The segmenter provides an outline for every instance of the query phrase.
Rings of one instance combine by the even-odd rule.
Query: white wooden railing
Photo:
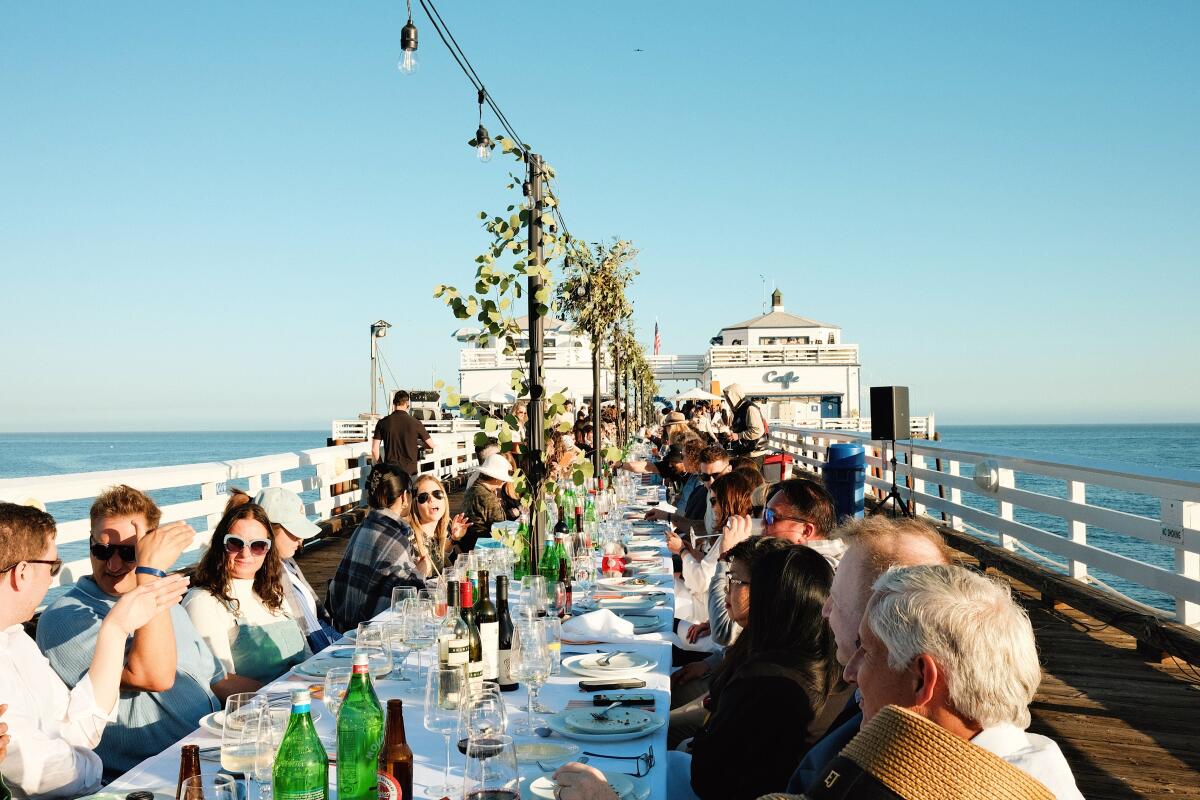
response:
[[[1027,455],[984,452],[946,447],[925,441],[900,444],[896,449],[896,481],[903,497],[913,503],[919,516],[937,512],[936,520],[968,534],[992,533],[1005,548],[1031,547],[1062,559],[1064,572],[1075,580],[1088,581],[1091,567],[1173,598],[1175,620],[1200,628],[1200,471],[1177,469],[1153,469],[1083,460],[1051,460]],[[838,441],[864,444],[867,452],[867,487],[885,492],[892,485],[890,445],[853,433],[779,425],[769,431],[773,448],[791,453],[802,468],[818,472],[823,465],[828,445]],[[1173,564],[1165,566],[1140,558],[1103,549],[1089,542],[1089,528],[1096,528],[1173,549]],[[1103,487],[1155,499],[1158,516],[1140,515],[1088,502],[1088,486]],[[1065,535],[1017,521],[1015,512],[1022,509],[1063,519]],[[1063,497],[1017,488],[1019,474],[1063,482]],[[964,503],[964,494],[996,503],[995,513]],[[911,477],[912,489],[905,485]]]
[[[459,351],[460,369],[513,368],[523,368],[528,362],[522,350],[514,355],[506,355],[502,348],[465,348]],[[591,348],[583,347],[550,347],[543,350],[543,362],[544,366],[590,368],[592,364]],[[603,363],[607,365],[607,358],[603,358]]]
[[[871,417],[838,417],[836,418],[823,418],[805,423],[804,427],[825,430],[857,432],[869,432],[871,428]],[[922,439],[932,439],[935,432],[935,415],[931,414],[927,416],[910,416],[910,432],[911,438]],[[770,425],[788,425],[793,423],[781,422],[771,420]]]
[[[196,539],[175,565],[180,568],[197,560],[218,522],[227,500],[229,482],[234,481],[252,494],[267,486],[281,486],[311,498],[305,505],[307,516],[318,520],[328,518],[333,509],[358,503],[362,492],[349,483],[360,478],[370,446],[367,442],[234,460],[161,467],[75,473],[51,476],[0,479],[0,501],[22,502],[32,498],[53,509],[55,504],[81,500],[82,516],[57,520],[57,544],[61,553],[64,545],[75,545],[71,550],[82,550],[91,533],[86,509],[97,495],[113,485],[126,484],[143,491],[174,490],[194,498],[161,506],[162,522],[189,520],[196,529]],[[473,431],[433,435],[435,449],[421,460],[418,471],[435,473],[444,480],[462,475],[476,465],[473,446]],[[83,557],[69,560],[51,587],[70,586],[80,577],[92,573],[86,550]],[[310,474],[284,481],[285,471],[302,470]]]
[[[363,419],[336,419],[332,421],[330,439],[351,442],[360,440],[369,442],[378,419],[372,418]],[[479,431],[479,421],[459,418],[446,420],[423,420],[422,424],[431,435],[440,434],[453,434]]]
[[[709,367],[724,367],[770,365],[834,365],[839,366],[859,364],[859,350],[857,345],[763,345],[741,346],[712,346],[707,355]]]

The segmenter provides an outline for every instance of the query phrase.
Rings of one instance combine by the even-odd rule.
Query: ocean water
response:
[[[321,447],[325,445],[326,431],[0,434],[0,478],[8,478],[228,460]],[[1037,454],[1055,460],[1081,458],[1146,467],[1191,470],[1200,482],[1200,424],[1172,425],[1066,425],[944,426],[940,429],[944,446],[990,452]],[[1176,553],[1173,549],[1089,526],[1088,543],[1172,570]],[[1156,519],[1160,513],[1157,498],[1089,485],[1088,502]],[[1172,599],[1101,571],[1093,574],[1133,598],[1165,610],[1173,609]],[[1017,487],[1058,497],[1066,497],[1066,482],[1018,473]],[[1016,509],[1015,520],[1065,536],[1067,523],[1057,517]],[[87,517],[86,500],[51,504],[48,510],[61,520]],[[161,504],[198,499],[198,489],[170,489],[150,493]],[[964,504],[997,514],[997,502],[988,496],[964,493]],[[64,558],[82,557],[83,545],[64,546]],[[312,474],[311,468],[284,472],[285,481]],[[963,475],[971,475],[971,465],[964,465]]]
[[[1200,424],[1165,424],[1157,425],[1067,425],[941,426],[941,442],[947,447],[998,453],[1033,454],[1052,460],[1088,459],[1127,466],[1191,471],[1190,479],[1200,483]],[[1087,540],[1093,546],[1172,570],[1175,566],[1175,549],[1088,525]],[[1152,518],[1160,517],[1160,501],[1155,497],[1090,484],[1086,489],[1087,503]],[[1174,611],[1174,598],[1091,567],[1090,573],[1127,596],[1162,610]],[[1066,481],[1017,472],[1017,488],[1061,498],[1067,497]],[[1014,509],[1014,520],[1060,535],[1067,536],[1067,523],[1061,518],[1018,508]],[[963,493],[963,504],[998,514],[998,502],[988,496]],[[1064,559],[1035,547],[1038,552],[1061,563]],[[973,465],[964,465],[963,475],[973,475]]]

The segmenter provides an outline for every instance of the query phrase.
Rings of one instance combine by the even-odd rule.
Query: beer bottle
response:
[[[379,758],[379,800],[413,800],[414,753],[407,742],[403,714],[403,702],[399,699],[390,699],[387,704],[386,729],[384,741]]]

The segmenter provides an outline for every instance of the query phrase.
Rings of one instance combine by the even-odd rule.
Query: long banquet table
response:
[[[634,641],[588,644],[563,643],[564,654],[583,652],[633,651],[657,660],[657,666],[643,676],[647,687],[635,691],[655,696],[655,713],[665,718],[669,715],[671,654],[674,587],[669,581],[656,588],[667,594],[667,601],[654,612],[667,623],[660,632],[634,636]],[[374,683],[381,704],[392,698],[403,699],[406,734],[415,756],[414,797],[436,800],[427,790],[441,783],[445,753],[443,736],[426,731],[423,724],[423,691],[404,692],[404,684],[382,678]],[[152,756],[110,784],[104,791],[118,795],[138,790],[154,791],[160,798],[173,796],[177,783],[181,746],[194,743],[203,748],[220,748],[220,737],[201,728],[161,753]],[[634,779],[635,797],[627,800],[666,799],[667,725],[651,734],[631,741],[606,743],[574,742],[556,733],[546,740],[516,735],[516,742],[550,741],[575,744],[583,751],[602,752],[609,755],[638,756],[653,748],[656,764],[645,777]],[[571,700],[589,700],[593,695],[578,688],[579,676],[563,670],[539,690],[539,700],[551,709],[562,711]],[[314,708],[322,712],[315,724],[327,747],[335,740],[335,720],[322,701],[314,699]],[[320,684],[320,679],[287,674],[261,691],[278,694],[296,686]],[[516,691],[504,694],[511,720],[524,717],[527,695],[524,684]],[[634,761],[591,758],[590,765],[607,772],[634,772]],[[461,784],[464,757],[452,746],[451,785]],[[535,764],[521,764],[522,779],[542,773]],[[330,798],[336,797],[336,765],[330,765]],[[219,771],[218,762],[205,760],[201,770],[206,773]],[[664,546],[660,552],[670,575],[670,558]],[[415,674],[415,658],[410,661],[406,674]],[[423,664],[428,665],[434,654],[425,652]],[[450,799],[460,800],[461,794]]]

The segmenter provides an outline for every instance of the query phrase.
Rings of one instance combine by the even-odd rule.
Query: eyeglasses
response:
[[[784,515],[780,514],[773,509],[769,507],[763,511],[763,519],[764,525],[772,525],[779,522],[789,521],[802,524],[806,524],[810,521],[797,517]]]
[[[436,499],[441,500],[445,499],[445,493],[441,490],[433,490],[430,492],[422,492],[417,494],[417,501],[420,505],[426,503],[430,500],[431,496]]]
[[[751,581],[737,579],[730,575],[727,578],[727,585],[729,589],[736,585],[739,586],[750,586]]]
[[[596,758],[602,758],[614,760],[635,760],[637,765],[635,773],[625,773],[638,778],[647,776],[656,763],[652,746],[650,746],[647,753],[634,756],[622,756],[601,754],[585,751],[581,754]]]
[[[224,546],[227,553],[232,554],[236,554],[241,552],[247,547],[247,543],[241,538],[232,534],[227,534],[224,539]],[[257,556],[265,555],[271,548],[272,544],[270,540],[261,539],[263,540],[252,540],[248,546],[252,555]]]
[[[45,564],[50,565],[50,576],[55,577],[61,572],[64,562],[60,559],[51,560],[31,559],[28,559],[14,563],[0,570],[0,574],[13,570],[22,563],[37,564]]]
[[[92,541],[89,548],[92,556],[101,561],[108,561],[115,553],[119,555],[122,561],[133,564],[136,560],[136,551],[134,545],[117,545],[103,544],[98,542]]]

